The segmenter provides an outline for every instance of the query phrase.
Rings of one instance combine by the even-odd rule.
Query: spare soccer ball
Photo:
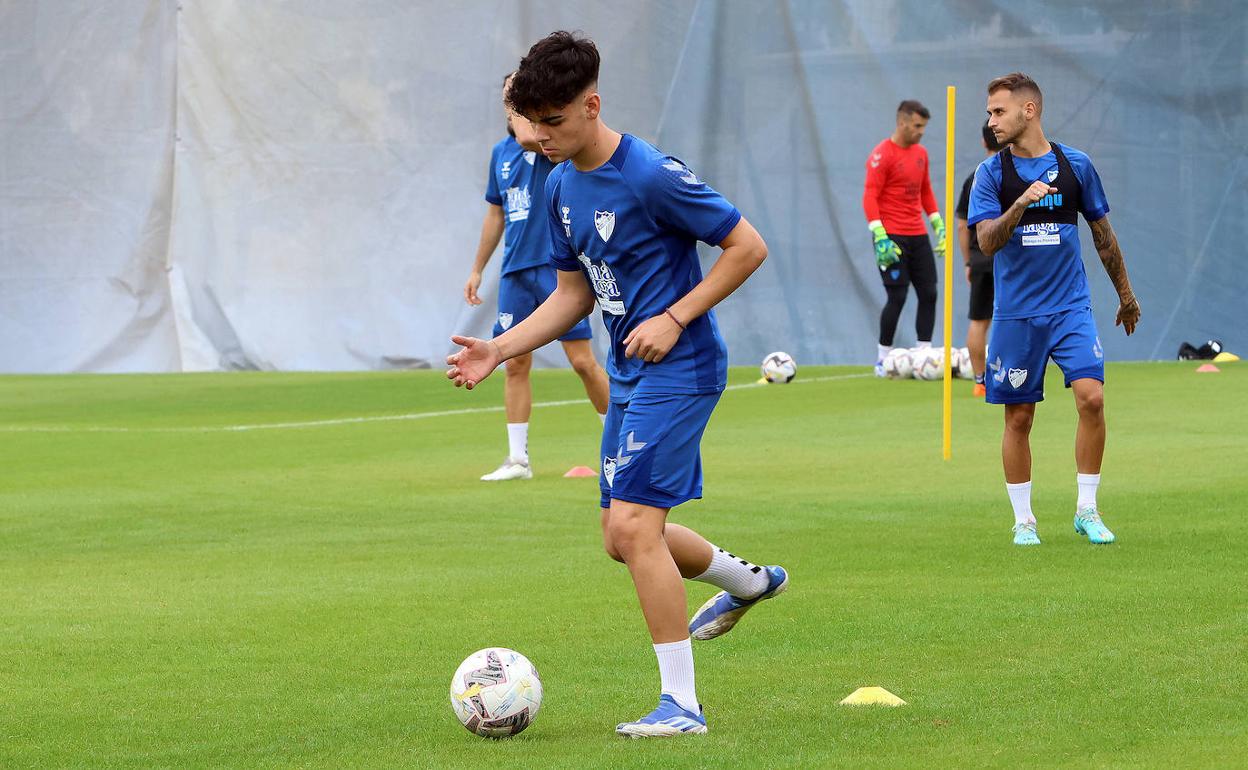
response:
[[[769,354],[764,359],[761,366],[761,375],[768,383],[788,383],[796,376],[797,366],[793,358],[786,353],[777,351]]]
[[[456,715],[467,730],[483,737],[500,738],[520,733],[532,723],[540,707],[543,693],[542,684],[537,671],[526,657],[519,653],[505,648],[488,648],[475,652],[463,661],[455,673],[450,686],[450,701]]]
[[[907,379],[913,376],[913,365],[909,350],[905,348],[892,348],[884,359],[883,364],[886,376],[891,379]]]
[[[914,348],[909,351],[912,359],[914,374],[915,378],[922,380],[938,380],[943,378],[943,348],[929,347],[925,348]]]
[[[968,380],[974,377],[969,351],[967,347],[954,349],[956,364],[954,374],[957,377]]]

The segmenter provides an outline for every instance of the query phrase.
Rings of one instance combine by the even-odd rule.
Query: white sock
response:
[[[509,444],[509,456],[513,459],[526,463],[528,462],[527,440],[528,428],[528,422],[523,423],[508,423],[507,428]]]
[[[925,341],[921,340],[917,342],[916,347],[922,349],[931,348],[932,344],[930,340]]]
[[[1085,507],[1096,507],[1096,494],[1100,479],[1100,474],[1087,474],[1077,473],[1078,500],[1077,505],[1078,509],[1082,509]]]
[[[605,413],[599,413],[598,415],[602,424],[605,425],[606,415]]]
[[[1032,512],[1031,503],[1031,481],[1014,484],[1006,483],[1006,489],[1013,508],[1016,524],[1030,523],[1034,525],[1036,521]]]
[[[676,642],[653,644],[658,662],[661,681],[661,692],[671,696],[682,708],[696,713],[700,713],[700,706],[696,695],[694,663],[690,638]]]
[[[765,590],[769,582],[767,573],[760,567],[712,545],[712,556],[710,564],[705,572],[693,578],[697,581],[709,583],[726,591],[731,595],[746,599],[756,597]]]
[[[877,344],[877,361],[883,361],[891,350],[891,346],[881,344]]]

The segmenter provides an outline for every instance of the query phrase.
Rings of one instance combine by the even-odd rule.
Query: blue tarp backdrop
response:
[[[172,371],[226,368],[351,369],[439,365],[452,332],[489,333],[498,257],[483,289],[484,308],[467,309],[461,295],[479,232],[489,147],[504,134],[499,82],[534,40],[557,28],[583,30],[600,44],[605,120],[678,156],[737,204],[768,240],[772,255],[761,272],[718,310],[734,363],[754,363],[770,350],[786,349],[802,363],[871,363],[883,296],[861,207],[864,162],[871,147],[891,132],[897,102],[918,98],[934,113],[925,142],[944,209],[945,86],[958,86],[956,186],[984,156],[978,140],[988,79],[1017,69],[1030,73],[1044,89],[1048,136],[1087,151],[1100,172],[1144,317],[1132,339],[1112,327],[1116,298],[1084,230],[1084,254],[1105,352],[1113,360],[1172,358],[1180,342],[1220,337],[1231,351],[1248,352],[1248,160],[1248,5],[1240,0],[1033,2],[967,0],[547,2],[503,0],[432,3],[397,0],[9,0],[0,7],[0,371]],[[955,285],[955,340],[964,337],[967,287],[959,271]],[[913,341],[913,296],[900,326],[899,344]]]

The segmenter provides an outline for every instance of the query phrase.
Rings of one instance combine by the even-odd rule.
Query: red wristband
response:
[[[679,320],[670,310],[670,308],[665,308],[665,312],[668,316],[672,320],[683,330],[687,329],[686,325]]]

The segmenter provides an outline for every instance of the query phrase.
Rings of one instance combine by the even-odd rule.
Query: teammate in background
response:
[[[895,132],[873,149],[867,161],[863,206],[873,238],[876,258],[888,299],[881,313],[875,375],[885,377],[883,362],[893,344],[897,324],[906,300],[908,286],[913,283],[919,303],[916,318],[917,347],[930,347],[935,323],[937,295],[937,271],[923,216],[925,212],[938,240],[938,252],[945,248],[945,227],[931,189],[926,149],[919,145],[931,114],[919,101],[905,100],[897,107]]]
[[[534,45],[520,64],[507,95],[511,109],[531,120],[544,154],[559,164],[547,179],[545,203],[551,228],[552,260],[558,271],[558,289],[526,319],[491,341],[453,336],[462,349],[448,358],[448,378],[471,389],[503,361],[525,353],[566,332],[597,303],[611,339],[609,363],[611,397],[601,447],[600,508],[605,551],[630,571],[657,657],[662,689],[657,709],[636,721],[617,725],[617,734],[637,737],[706,733],[706,722],[696,694],[691,638],[710,639],[728,631],[750,607],[785,590],[788,578],[783,568],[757,566],[714,546],[692,530],[666,521],[670,508],[701,496],[700,439],[726,383],[726,350],[712,308],[739,287],[764,261],[768,247],[735,207],[698,178],[684,164],[638,138],[612,130],[600,120],[601,98],[596,90],[600,56],[592,40],[557,31]],[[705,582],[722,589],[687,622],[684,578]],[[724,250],[704,279],[695,248],[698,239]]]
[[[992,258],[995,287],[994,332],[987,354],[992,375],[987,382],[987,402],[1006,405],[1002,452],[1007,492],[1015,514],[1014,544],[1040,544],[1031,505],[1031,457],[1029,439],[1036,403],[1043,399],[1044,370],[1050,357],[1062,370],[1067,388],[1072,388],[1079,417],[1075,441],[1077,500],[1074,528],[1092,543],[1112,543],[1115,537],[1099,516],[1096,499],[1106,434],[1103,406],[1104,356],[1091,309],[1087,278],[1081,259],[1077,216],[1081,212],[1092,230],[1095,247],[1120,299],[1115,321],[1130,336],[1140,317],[1140,306],[1132,290],[1116,235],[1107,216],[1109,209],[1098,174],[1085,152],[1046,139],[1041,123],[1043,97],[1035,81],[1020,72],[992,80],[988,86],[988,124],[1000,144],[1009,146],[977,168],[969,209],[969,225],[976,228],[981,251]]]
[[[483,304],[478,293],[484,269],[501,238],[505,241],[498,296],[498,317],[492,333],[497,336],[529,315],[555,289],[555,271],[549,266],[549,236],[541,206],[543,186],[553,164],[541,154],[528,122],[507,112],[508,137],[498,142],[492,150],[486,195],[487,207],[472,271],[464,288],[465,300],[472,306]],[[530,377],[532,355],[526,352],[507,361],[504,394],[509,450],[508,457],[498,469],[481,477],[484,482],[532,478],[527,443],[532,400]],[[608,406],[608,383],[605,373],[595,359],[589,341],[593,332],[584,318],[559,338],[572,369],[578,374],[596,411],[603,420]],[[530,206],[536,200],[539,207],[530,226]],[[510,80],[510,74],[504,81],[504,93]]]
[[[959,246],[963,256],[967,282],[970,288],[969,309],[969,321],[966,342],[974,375],[973,396],[985,397],[985,347],[993,309],[993,288],[992,259],[980,250],[974,229],[967,226],[969,199],[975,176],[973,171],[964,182],[955,213],[956,230]],[[982,143],[990,156],[1002,150],[986,121],[982,130]]]

